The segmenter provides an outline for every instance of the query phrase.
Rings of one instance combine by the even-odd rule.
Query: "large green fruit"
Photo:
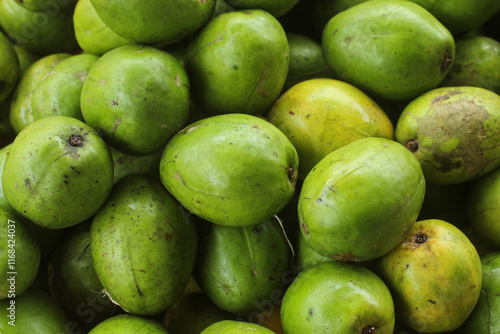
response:
[[[500,95],[486,89],[475,87],[444,87],[429,91],[410,102],[400,116],[395,129],[395,136],[397,141],[408,148],[420,162],[427,182],[435,184],[455,184],[471,180],[487,173],[500,166]]]
[[[0,99],[0,103],[4,101],[15,88],[17,84],[18,80],[20,76],[20,66],[19,61],[14,48],[11,43],[4,34],[0,31]]]
[[[174,198],[170,195],[157,178],[143,174],[134,174],[123,178],[115,184],[113,191],[105,205],[99,210],[93,219],[90,233],[90,247],[95,270],[101,281],[106,293],[112,301],[128,312],[139,315],[155,315],[164,311],[179,298],[190,277],[195,261],[197,242],[197,234],[193,223],[188,219],[185,211]]]
[[[388,139],[394,139],[394,127],[387,115],[370,97],[357,88],[349,84],[338,80],[318,78],[300,82],[281,95],[269,110],[268,120],[282,131],[289,139],[298,151],[300,164],[299,177],[303,180],[317,163],[331,152],[355,140],[368,137],[380,137]]]
[[[226,114],[203,119],[190,125],[176,135],[166,146],[160,164],[160,176],[165,187],[190,211],[204,219],[219,224],[236,226],[253,225],[268,219],[279,212],[292,198],[295,188],[298,166],[298,158],[296,150],[284,134],[270,123],[258,117],[240,114]]]
[[[301,272],[295,280],[286,291],[282,304],[281,313],[282,322],[285,333],[303,333],[326,334],[334,333],[353,334],[375,333],[380,334],[392,334],[395,322],[395,314],[393,300],[387,287],[382,280],[369,270],[357,264],[337,262],[326,262]]]
[[[482,274],[480,258],[475,248],[469,240],[460,230],[449,223],[441,220],[431,219],[416,222],[398,246],[381,258],[378,264],[378,272],[389,287],[394,298],[397,315],[411,327],[420,332],[431,333],[441,333],[455,330],[465,321],[475,307],[481,290]]]
[[[95,128],[111,146],[124,153],[138,156],[151,154],[163,149],[170,138],[186,124],[190,108],[190,83],[183,67],[171,54],[155,48],[138,45],[125,45],[109,52],[102,56],[91,68],[83,85],[81,96],[81,111],[87,124]]]
[[[297,3],[300,0],[226,0],[227,3],[237,9],[262,9],[276,17],[279,17],[290,11]]]
[[[129,314],[124,314],[120,315],[114,316],[102,322],[92,329],[88,334],[168,334],[168,332],[156,321],[146,318]]]
[[[12,145],[4,166],[2,181],[5,196],[12,207],[21,214],[37,224],[54,229],[63,228],[75,225],[93,216],[106,200],[111,191],[113,183],[113,167],[111,155],[107,146],[95,130],[79,120],[63,116],[53,116],[31,123],[18,134]]]
[[[201,109],[209,114],[241,113],[257,115],[266,112],[279,95],[286,79],[289,65],[289,47],[285,31],[278,21],[270,14],[262,10],[242,10],[221,14],[209,22],[188,44],[185,56],[185,66],[192,83],[193,102]]]
[[[334,151],[321,160],[306,177],[300,195],[298,208],[301,231],[307,243],[321,255],[345,261],[362,261],[374,259],[387,253],[401,241],[416,220],[422,205],[425,192],[425,182],[421,167],[415,157],[403,146],[394,141],[382,138],[371,137],[357,140]]]
[[[89,70],[100,57],[90,54],[80,54],[69,57],[58,64],[45,76],[34,90],[32,98],[32,109],[34,121],[51,116],[66,116],[75,118],[84,121],[81,111],[80,104],[80,100],[83,84],[85,81]]]
[[[150,155],[142,156],[133,156],[124,154],[116,150],[117,149],[110,148],[113,160],[114,172],[114,181],[115,183],[122,178],[127,175],[140,173],[149,174],[153,176],[159,177],[159,166],[162,154],[162,151],[159,151]],[[0,157],[1,160],[1,154]]]
[[[241,321],[224,320],[215,323],[204,329],[200,334],[216,334],[220,333],[237,334],[273,334],[274,332],[264,327],[259,325]]]
[[[215,305],[234,314],[244,315],[261,312],[263,307],[267,307],[280,299],[285,289],[285,283],[283,279],[290,264],[290,248],[277,221],[273,219],[256,225],[239,227],[225,226],[202,221],[199,231],[200,241],[196,264],[193,274],[200,287]]]
[[[198,30],[208,21],[215,7],[215,0],[150,0],[146,3],[141,0],[90,0],[93,6],[104,23],[117,34],[130,41],[139,44],[169,44],[180,41],[194,33]]]
[[[422,7],[409,1],[399,0],[372,0],[354,6],[336,15],[327,23],[322,36],[322,46],[326,62],[342,80],[350,82],[370,95],[391,100],[403,100],[410,99],[438,86],[451,69],[454,57],[455,47],[453,36],[438,20]]]

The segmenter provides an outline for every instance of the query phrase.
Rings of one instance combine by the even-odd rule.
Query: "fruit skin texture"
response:
[[[394,299],[397,314],[411,327],[418,331],[428,333],[441,333],[455,330],[465,321],[472,311],[476,304],[481,290],[482,274],[480,258],[472,243],[458,228],[442,220],[432,219],[416,222],[400,244],[390,252],[381,258],[378,264],[378,272],[380,276],[389,287]]]
[[[14,140],[4,166],[2,178],[4,194],[11,206],[22,215],[34,222],[47,228],[58,229],[75,225],[93,216],[106,200],[111,191],[113,180],[113,170],[112,157],[106,144],[90,126],[74,118],[62,116],[52,116],[32,123],[21,131]]]
[[[163,149],[170,138],[186,124],[188,118],[190,98],[190,83],[183,67],[173,56],[164,51],[150,47],[138,45],[125,45],[109,52],[102,56],[91,68],[83,85],[81,96],[81,110],[86,123],[93,127],[102,134],[103,138],[109,145],[126,154],[138,156],[151,154]]]
[[[185,66],[192,83],[192,94],[193,102],[202,110],[208,114],[213,115],[232,113],[242,113],[256,115],[266,112],[279,95],[286,79],[289,65],[289,47],[285,31],[278,21],[270,14],[262,10],[243,10],[224,13],[216,17],[205,26],[188,44],[185,55]]]
[[[227,3],[237,9],[261,9],[266,11],[276,17],[280,17],[292,9],[296,4],[299,0],[226,0]]]
[[[210,17],[215,7],[216,0],[171,0],[167,1],[161,0],[151,0],[146,3],[141,0],[129,0],[125,1],[119,0],[91,0],[92,4],[99,16],[106,25],[117,34],[128,40],[137,44],[165,45],[180,41],[185,38],[194,33],[204,25]]]
[[[116,183],[108,200],[93,218],[90,234],[90,248],[95,270],[101,281],[108,296],[126,311],[138,315],[155,315],[164,311],[178,299],[189,280],[195,261],[197,242],[196,229],[181,206],[166,190],[157,178],[144,174],[133,174],[125,177]]]
[[[281,314],[282,322],[285,333],[315,333],[319,334],[336,333],[355,334],[364,333],[369,327],[374,327],[374,333],[392,334],[395,322],[395,316],[393,300],[387,287],[382,280],[369,270],[357,264],[334,261],[320,264],[302,272],[298,276],[286,291],[282,303]]]
[[[262,326],[255,324],[246,322],[230,320],[222,320],[211,325],[204,329],[200,334],[212,334],[225,333],[232,334],[230,333],[239,334],[256,334],[260,333],[265,334],[273,334],[274,332]]]
[[[384,255],[399,243],[416,220],[423,202],[425,191],[425,182],[421,168],[417,161],[406,148],[394,141],[382,138],[370,137],[357,140],[338,149],[328,155],[315,166],[304,181],[299,198],[298,210],[301,232],[307,244],[321,255],[345,261],[367,261]]]
[[[456,184],[471,180],[487,173],[500,166],[500,95],[486,89],[475,87],[443,87],[429,91],[410,102],[399,117],[395,131],[396,140],[407,147],[417,158],[422,166],[426,180],[430,184]]]
[[[287,136],[298,151],[300,164],[299,177],[303,180],[311,170],[320,160],[333,151],[355,140],[368,137],[380,137],[394,140],[394,128],[389,118],[379,106],[368,96],[356,87],[338,80],[318,78],[300,82],[281,95],[271,108],[267,116],[269,121],[277,127]]]
[[[14,48],[11,43],[4,34],[0,30],[0,53],[2,56],[0,59],[0,102],[4,101],[15,88],[20,75],[20,66],[19,61]]]
[[[111,317],[105,320],[92,329],[88,334],[135,334],[139,333],[158,334],[168,334],[167,330],[161,326],[158,322],[150,319],[129,314],[122,314]]]
[[[372,0],[354,6],[334,16],[326,25],[322,37],[322,46],[326,62],[334,71],[339,78],[356,86],[371,96],[391,100],[405,100],[414,98],[423,93],[438,86],[451,69],[455,51],[454,38],[447,29],[425,9],[409,1],[397,0]]]
[[[236,226],[254,225],[270,218],[281,210],[290,200],[294,193],[298,167],[298,158],[296,150],[283,133],[272,124],[256,116],[237,114],[226,114],[203,119],[188,126],[171,139],[165,148],[160,163],[160,176],[163,184],[169,191],[185,208],[204,219],[218,224]]]

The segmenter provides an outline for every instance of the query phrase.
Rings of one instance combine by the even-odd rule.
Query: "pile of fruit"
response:
[[[489,0],[0,0],[0,333],[79,334],[130,333],[161,334],[260,333],[321,334],[500,333],[500,1]]]

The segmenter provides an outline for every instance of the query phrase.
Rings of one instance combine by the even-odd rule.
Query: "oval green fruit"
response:
[[[374,259],[387,253],[399,243],[416,220],[424,199],[425,189],[425,180],[420,166],[417,160],[405,147],[394,141],[382,138],[371,137],[363,139],[359,139],[334,151],[321,160],[306,177],[300,195],[298,209],[301,231],[308,245],[321,255],[345,261],[364,261]]]
[[[274,332],[264,327],[259,325],[241,321],[229,320],[222,320],[211,325],[204,329],[200,334],[215,334],[219,333],[238,334],[273,334]]]
[[[280,211],[292,198],[295,188],[298,166],[298,158],[296,150],[283,133],[272,124],[256,116],[237,114],[227,114],[207,118],[191,124],[176,135],[166,146],[160,162],[160,175],[162,182],[169,191],[185,208],[204,219],[219,224],[236,226],[253,225],[269,219]]]
[[[394,128],[389,118],[377,103],[359,89],[347,83],[332,79],[318,78],[300,82],[281,95],[268,112],[268,120],[282,131],[289,139],[298,151],[300,164],[299,177],[303,180],[311,170],[320,160],[333,151],[355,140],[368,137],[380,137],[388,139],[394,139]]]
[[[453,36],[438,20],[422,7],[409,1],[397,0],[373,0],[359,4],[337,14],[326,24],[322,37],[322,46],[326,62],[334,71],[339,78],[352,84],[372,96],[390,100],[405,100],[414,98],[423,93],[438,86],[451,69],[453,63],[455,48]]]
[[[279,17],[290,11],[297,3],[300,0],[226,0],[227,3],[237,9],[261,9],[271,14],[275,17]]]
[[[127,314],[120,314],[122,315],[117,315],[103,321],[93,328],[88,334],[168,334],[167,330],[163,327],[157,321],[135,315]]]
[[[159,151],[150,155],[142,156],[133,156],[124,154],[116,150],[117,149],[110,148],[113,160],[114,172],[114,181],[115,183],[122,178],[127,175],[132,174],[136,174],[140,173],[147,174],[154,176],[159,177],[159,166],[162,154],[162,151]]]
[[[211,20],[194,38],[190,40],[185,53],[185,66],[192,83],[192,94],[193,102],[202,110],[208,114],[214,115],[230,113],[242,113],[256,115],[266,112],[279,95],[283,87],[289,67],[289,46],[284,29],[272,15],[262,10],[241,10],[224,13]]]
[[[14,140],[4,166],[2,181],[5,196],[12,207],[28,219],[40,225],[54,229],[63,228],[75,225],[93,216],[104,203],[111,191],[113,183],[113,167],[111,155],[107,146],[95,130],[86,124],[74,118],[62,116],[52,116],[32,123],[21,131]]]
[[[281,315],[282,322],[285,333],[309,333],[322,334],[337,333],[350,334],[371,333],[392,334],[395,322],[395,314],[393,300],[388,288],[380,278],[369,270],[357,264],[351,263],[344,263],[335,261],[320,264],[300,273],[294,281],[286,291],[282,302]]]
[[[455,330],[467,319],[477,303],[481,289],[482,279],[482,272],[480,258],[474,246],[469,240],[459,229],[444,221],[435,219],[417,221],[398,246],[381,258],[378,264],[378,273],[390,289],[394,299],[397,315],[411,327],[420,332],[431,333],[441,333]]]
[[[500,143],[500,95],[484,88],[472,87],[443,87],[429,91],[410,102],[399,117],[395,131],[396,140],[407,147],[415,156],[421,164],[427,182],[431,184],[456,184],[471,180],[487,173],[500,166],[500,155],[499,151]]]
[[[20,66],[19,61],[13,46],[7,37],[0,30],[0,53],[3,57],[0,57],[0,103],[4,101],[16,87],[18,80],[20,76]]]
[[[179,298],[191,275],[195,262],[197,243],[197,234],[193,223],[189,220],[185,211],[174,198],[170,195],[157,178],[143,174],[134,174],[125,177],[116,183],[108,200],[96,214],[93,219],[90,234],[90,248],[95,270],[101,281],[106,293],[112,301],[130,313],[138,315],[156,315],[163,312]]]
[[[99,58],[89,71],[81,92],[81,109],[85,122],[101,133],[104,139],[109,145],[126,154],[138,156],[151,154],[163,149],[170,138],[187,123],[190,107],[190,82],[183,67],[171,54],[155,48],[139,45],[125,45],[109,52]]]
[[[194,33],[202,27],[209,19],[215,7],[215,0],[149,0],[146,5],[142,0],[90,0],[93,6],[104,23],[117,34],[130,41],[139,44],[169,44],[180,41]]]

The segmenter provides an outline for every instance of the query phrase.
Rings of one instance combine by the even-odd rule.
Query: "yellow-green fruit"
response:
[[[200,334],[216,334],[220,333],[237,334],[273,334],[274,332],[262,326],[255,324],[246,322],[230,320],[222,320],[211,325],[203,330]]]
[[[500,95],[483,88],[462,86],[437,88],[427,92],[409,103],[400,116],[395,129],[395,136],[397,141],[408,148],[420,162],[427,182],[434,184],[455,184],[471,180],[487,173],[500,166]]]
[[[93,328],[88,334],[168,334],[167,330],[161,326],[161,324],[154,320],[130,314],[120,314],[122,315],[117,315],[103,321]]]
[[[297,150],[300,163],[299,177],[304,179],[314,166],[328,154],[341,147],[358,139],[369,137],[380,137],[388,139],[394,139],[394,127],[385,112],[366,94],[352,85],[338,80],[317,78],[305,81],[297,84],[284,93],[273,105],[268,114],[268,120],[282,131],[289,139]]]
[[[409,326],[420,332],[431,333],[441,333],[455,330],[464,322],[471,313],[477,302],[480,294],[482,282],[482,272],[480,258],[472,243],[459,229],[444,221],[435,219],[416,221],[412,229],[406,235],[400,244],[387,254],[381,258],[378,264],[378,272],[389,287],[394,298],[397,315],[403,319]]]

